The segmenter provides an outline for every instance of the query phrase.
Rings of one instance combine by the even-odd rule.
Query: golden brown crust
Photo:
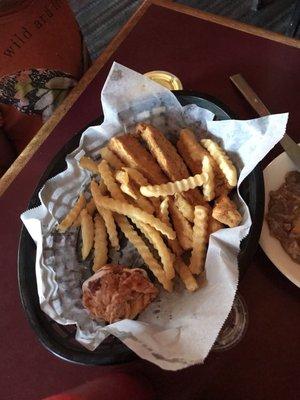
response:
[[[111,323],[128,318],[134,318],[150,304],[155,299],[158,294],[158,289],[152,284],[144,270],[136,268],[131,269],[117,265],[108,264],[104,266],[91,277],[83,283],[82,289],[83,293],[82,301],[84,306],[88,311],[91,317],[98,321],[106,321]]]
[[[192,189],[188,191],[183,193],[182,194],[187,201],[192,205],[194,206],[198,205],[202,205],[207,204],[204,200],[202,195],[198,189]]]
[[[180,211],[176,206],[170,198],[169,200],[169,209],[173,224],[174,228],[176,232],[177,238],[180,245],[184,250],[188,250],[192,248],[192,238],[193,234],[192,227],[188,220],[184,217]]]
[[[202,147],[197,141],[193,133],[190,129],[181,129],[179,140],[177,142],[177,148],[180,155],[182,156],[191,172],[194,174],[201,173],[202,171],[202,162],[205,155],[211,158],[207,150]]]
[[[171,142],[157,129],[153,126],[141,123],[137,127],[137,131],[146,143],[151,153],[157,161],[164,173],[173,181],[184,179],[190,176],[188,169],[183,160]],[[200,192],[195,188],[184,193],[184,196],[191,205],[203,204],[203,198]]]
[[[222,223],[218,221],[214,218],[211,216],[210,215],[209,230],[209,234],[211,234],[219,230],[224,228],[225,227]]]
[[[189,129],[181,129],[180,136],[177,142],[177,147],[178,151],[185,161],[188,167],[193,174],[198,174],[202,173],[202,164],[204,156],[208,157],[211,164],[213,168],[215,176],[215,188],[216,196],[219,196],[228,192],[229,190],[226,183],[226,179],[224,175],[215,161],[211,156],[209,152],[197,141],[193,132]]]
[[[230,227],[235,227],[239,225],[242,219],[242,215],[238,212],[236,204],[227,196],[223,194],[215,203],[215,205],[212,211],[212,217],[223,224],[224,224]]]
[[[180,180],[186,178],[190,175],[186,166],[184,162],[178,153],[176,149],[171,143],[159,130],[154,127],[150,125],[144,124],[139,124],[137,127],[137,131],[139,132],[142,138],[146,143],[152,155],[154,156],[161,168],[169,178],[173,181]]]
[[[136,138],[129,134],[124,134],[120,136],[114,137],[109,141],[108,148],[116,154],[128,167],[135,168],[143,174],[148,180],[152,184],[160,184],[168,182],[167,177],[163,173],[161,169],[150,153],[142,146]]]
[[[169,204],[169,197],[166,197],[162,202],[159,207],[157,211],[157,217],[170,226],[172,226],[170,221],[169,214],[169,208],[168,210]],[[176,237],[175,239],[171,240],[172,239],[167,239],[167,244],[168,242],[169,247],[177,257],[181,256],[183,252],[183,250],[178,241]]]

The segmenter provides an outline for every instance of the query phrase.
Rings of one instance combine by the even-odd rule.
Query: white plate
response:
[[[300,264],[295,263],[284,250],[278,240],[271,236],[267,222],[264,218],[260,241],[260,245],[268,257],[277,268],[292,282],[297,286],[300,287]],[[285,152],[284,152],[272,161],[265,169],[263,173],[264,177],[265,191],[265,211],[264,215],[266,215],[268,209],[269,195],[270,191],[278,189],[282,184],[284,182],[286,173],[296,169],[296,168]]]

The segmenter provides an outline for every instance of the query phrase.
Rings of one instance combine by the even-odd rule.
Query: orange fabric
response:
[[[56,69],[69,73],[78,79],[82,73],[82,68],[81,63],[82,57],[81,38],[79,29],[73,13],[66,0],[35,0],[29,1],[18,11],[13,12],[9,14],[0,15],[0,51],[1,55],[0,72],[0,77],[6,75],[12,74],[20,70],[34,68]]]
[[[72,11],[69,6],[67,0],[25,0],[13,9],[9,9],[5,12],[1,8],[0,15],[0,52],[1,56],[0,69],[0,79],[6,76],[10,76],[20,71],[40,68],[46,70],[57,70],[71,75],[77,81],[83,73],[83,51],[80,31]],[[29,115],[19,111],[12,105],[0,103],[0,115],[3,119],[1,144],[5,142],[5,146],[0,146],[0,167],[1,171],[9,166],[12,154],[18,155],[33,137],[43,123],[40,115],[34,113]],[[7,147],[11,146],[11,152]]]

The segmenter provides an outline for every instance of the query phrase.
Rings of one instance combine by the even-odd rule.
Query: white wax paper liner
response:
[[[80,193],[90,182],[90,174],[79,167],[78,161],[84,153],[95,158],[100,148],[113,136],[129,130],[139,121],[150,122],[164,132],[173,143],[182,127],[191,127],[198,136],[214,137],[230,155],[240,173],[237,187],[282,137],[285,131],[288,115],[281,114],[245,121],[228,120],[224,121],[213,121],[213,113],[193,105],[182,107],[171,92],[145,77],[119,64],[114,63],[102,91],[101,98],[105,121],[100,126],[90,127],[83,134],[78,148],[66,157],[67,169],[45,183],[39,194],[41,206],[23,213],[21,218],[37,246],[36,259],[36,272],[39,298],[42,310],[60,324],[77,324],[76,339],[91,352],[110,334],[115,335],[141,357],[148,360],[165,369],[176,370],[204,361],[216,338],[232,306],[238,282],[238,272],[237,257],[241,240],[248,234],[251,222],[248,208],[237,191],[236,200],[243,218],[241,225],[235,228],[221,230],[211,235],[205,264],[207,284],[195,293],[188,293],[177,279],[175,289],[171,294],[161,291],[159,297],[139,317],[137,321],[125,320],[105,326],[91,320],[81,304],[81,284],[90,274],[89,263],[80,263],[76,254],[77,231],[73,229],[63,236],[55,231],[55,225],[70,208]],[[110,252],[112,261],[134,266],[143,266],[142,261],[130,243],[123,243],[120,253]],[[209,132],[204,134],[203,129]]]

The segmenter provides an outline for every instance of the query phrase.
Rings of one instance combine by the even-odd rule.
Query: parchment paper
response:
[[[75,202],[79,193],[86,188],[90,180],[90,174],[79,167],[78,161],[84,153],[95,158],[100,148],[113,136],[129,130],[139,121],[147,121],[159,128],[174,142],[181,127],[191,127],[199,137],[214,137],[231,156],[240,173],[238,186],[260,161],[283,136],[289,114],[279,114],[247,121],[213,121],[214,114],[195,105],[182,107],[171,92],[143,76],[119,64],[114,63],[101,93],[104,121],[100,126],[91,127],[83,133],[78,149],[66,157],[67,169],[47,182],[39,193],[41,205],[22,214],[21,218],[37,246],[36,261],[36,272],[39,298],[42,310],[60,324],[77,324],[76,339],[91,352],[110,334],[115,335],[141,357],[148,360],[165,369],[176,370],[204,361],[212,346],[232,306],[238,282],[238,271],[237,258],[240,242],[247,234],[251,225],[249,210],[237,191],[236,200],[243,219],[241,225],[235,228],[221,230],[210,236],[206,265],[207,284],[195,293],[188,293],[177,279],[172,295],[161,291],[159,297],[135,321],[125,320],[106,326],[91,320],[81,304],[81,284],[90,274],[89,261],[80,263],[76,253],[78,230],[74,229],[63,235],[56,232],[55,226]],[[124,240],[119,253],[110,252],[111,261],[134,266],[143,266],[142,261],[132,246]]]

